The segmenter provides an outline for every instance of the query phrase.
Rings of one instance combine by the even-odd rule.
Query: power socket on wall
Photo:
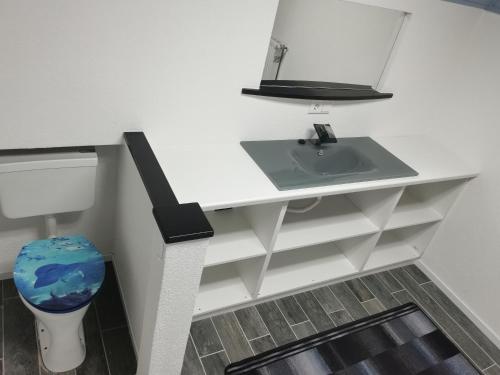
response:
[[[326,104],[318,103],[314,103],[310,105],[308,113],[311,114],[328,114],[329,112],[329,110]]]

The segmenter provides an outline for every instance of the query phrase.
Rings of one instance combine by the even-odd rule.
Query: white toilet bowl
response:
[[[23,304],[35,315],[38,340],[43,362],[47,370],[54,372],[62,372],[71,370],[79,366],[85,360],[86,350],[83,326],[82,320],[93,298],[103,283],[105,270],[103,257],[95,247],[84,236],[73,236],[69,237],[59,237],[31,242],[24,246],[17,258],[14,270],[14,280]]]
[[[33,313],[36,319],[36,326],[41,355],[44,364],[47,369],[53,372],[64,372],[76,368],[84,361],[86,354],[85,340],[82,320],[89,306],[88,304],[78,310],[67,313],[50,313],[37,309],[25,300],[20,293],[20,297],[25,306]]]

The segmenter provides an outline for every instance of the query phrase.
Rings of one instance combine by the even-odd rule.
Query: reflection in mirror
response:
[[[399,34],[406,14],[400,11],[340,0],[280,0],[269,47],[262,79],[266,80],[323,81],[377,86]]]

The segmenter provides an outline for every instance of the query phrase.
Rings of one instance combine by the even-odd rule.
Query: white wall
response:
[[[425,127],[440,126],[433,115],[433,109],[444,100],[440,92],[446,85],[449,66],[449,55],[461,48],[461,39],[466,37],[468,30],[463,25],[473,23],[480,13],[465,7],[451,7],[449,3],[431,0],[405,1],[408,8],[414,9],[415,13],[411,18],[384,85],[382,89],[396,92],[395,99],[367,103],[333,103],[330,115],[307,115],[307,101],[275,100],[238,95],[242,86],[257,84],[261,76],[273,15],[266,17],[273,10],[268,1],[247,8],[245,3],[229,2],[225,8],[213,6],[223,13],[229,8],[234,17],[220,16],[215,32],[211,32],[203,11],[190,3],[179,7],[172,17],[195,19],[200,24],[191,39],[198,45],[210,44],[212,49],[220,52],[208,54],[201,65],[190,58],[195,54],[189,43],[175,43],[170,50],[174,56],[184,56],[185,60],[179,61],[169,76],[172,103],[165,110],[166,125],[148,128],[153,145],[159,148],[168,143],[187,142],[186,136],[193,133],[187,126],[199,129],[200,140],[207,143],[228,142],[237,142],[243,139],[303,138],[316,120],[330,121],[339,136],[366,134],[398,134],[421,133]],[[186,77],[176,73],[182,70],[181,64],[190,72],[197,72],[186,87]],[[182,30],[172,30],[175,39],[182,39]],[[182,104],[187,102],[191,109],[187,111]],[[231,36],[221,30],[232,30]],[[250,24],[261,25],[258,29]],[[405,5],[399,0],[396,5]],[[226,1],[216,1],[220,5]],[[196,142],[191,137],[188,142]]]
[[[500,300],[497,295],[500,282],[500,159],[499,155],[500,123],[500,94],[498,90],[500,86],[500,15],[484,12],[479,23],[475,25],[469,38],[462,40],[463,46],[462,54],[456,58],[457,63],[450,81],[450,93],[454,98],[440,113],[436,113],[441,124],[435,131],[435,136],[446,142],[465,158],[473,160],[482,170],[481,174],[462,195],[433,242],[423,261],[456,295],[462,302],[496,333],[498,342],[500,343]]]
[[[145,1],[123,0],[118,1],[78,0],[69,2],[61,0],[0,0],[0,123],[2,134],[0,148],[16,148],[63,145],[119,143],[123,130],[144,129],[161,145],[195,140],[190,136],[196,132],[198,141],[211,142],[304,136],[316,118],[306,115],[308,103],[241,96],[241,87],[256,87],[260,80],[278,0]],[[430,110],[443,99],[439,91],[445,86],[450,52],[461,47],[461,41],[468,33],[467,27],[479,13],[475,10],[436,0],[364,0],[363,2],[411,11],[413,14],[389,74],[382,89],[395,92],[395,99],[375,103],[335,104],[326,121],[331,121],[340,135],[384,133],[388,134],[421,132],[423,124],[437,125]]]
[[[93,207],[81,213],[68,213],[56,215],[58,222],[58,234],[62,235],[77,234],[84,234],[95,244],[102,253],[107,254],[113,251],[114,222],[116,206],[115,201],[116,179],[116,146],[97,148],[99,163],[97,170],[95,203]],[[45,230],[42,218],[9,219],[3,216],[0,210],[0,276],[10,276],[14,262],[23,244],[29,241],[45,237]]]
[[[403,12],[341,0],[281,0],[279,4],[272,34],[274,38],[287,46],[288,50],[281,65],[278,78],[285,80],[300,80],[338,82],[370,85],[376,87],[388,59],[405,16]]]

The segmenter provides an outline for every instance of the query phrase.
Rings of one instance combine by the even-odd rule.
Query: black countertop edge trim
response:
[[[177,199],[171,187],[166,178],[160,165],[143,132],[126,132],[124,135],[126,143],[138,170],[153,206],[166,206],[179,204]]]
[[[179,204],[179,203],[144,133],[142,132],[124,132],[124,138],[149,197],[153,207],[152,212],[165,243],[175,243],[211,237],[214,235],[214,231],[198,203],[193,203]]]

